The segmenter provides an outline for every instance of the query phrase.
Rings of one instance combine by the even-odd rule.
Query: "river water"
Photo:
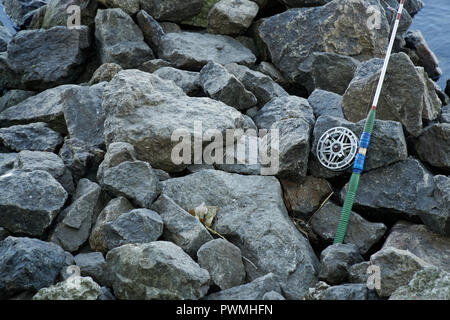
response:
[[[436,55],[440,63],[443,73],[438,82],[441,87],[445,89],[446,80],[450,78],[450,0],[422,0],[425,4],[424,8],[414,17],[410,30],[420,30],[431,49]],[[0,20],[11,32],[15,33],[13,24],[3,11],[2,0],[0,0]]]
[[[421,11],[414,17],[410,30],[420,30],[432,51],[435,53],[439,61],[439,65],[443,72],[441,77],[437,83],[443,88],[445,87],[446,80],[450,78],[450,0],[422,0],[425,4]]]

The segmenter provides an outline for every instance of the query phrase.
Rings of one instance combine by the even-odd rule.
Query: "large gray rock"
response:
[[[394,247],[403,250],[407,250],[423,260],[447,272],[450,272],[450,238],[445,236],[441,236],[428,230],[424,225],[417,225],[404,221],[400,221],[393,226],[383,246],[384,247]]]
[[[96,251],[100,251],[106,254],[108,250],[108,246],[106,241],[105,232],[104,228],[106,224],[115,220],[121,215],[134,209],[130,202],[124,197],[117,197],[119,198],[112,199],[99,214],[95,223],[91,231],[89,238],[89,243],[91,248]]]
[[[161,40],[165,33],[162,28],[160,24],[150,15],[144,10],[140,10],[136,16],[137,22],[143,34],[145,42],[148,44],[154,53],[158,53],[158,47],[160,46]]]
[[[315,276],[318,268],[318,261],[309,243],[295,227],[289,218],[283,202],[282,191],[278,181],[274,177],[260,176],[246,176],[213,170],[202,170],[185,177],[171,179],[162,182],[164,194],[171,198],[186,211],[193,209],[203,203],[219,207],[216,220],[212,227],[218,232],[227,238],[242,251],[242,255],[252,262],[244,261],[248,279],[251,281],[270,272],[274,273],[280,281],[283,292],[288,299],[302,296],[307,288],[312,287],[317,280]]]
[[[390,300],[450,300],[450,273],[441,270],[435,267],[427,267],[422,270],[417,272],[409,283],[396,289],[392,294],[389,299]]]
[[[424,224],[431,230],[445,236],[450,236],[450,178],[443,175],[436,175],[431,182],[430,185],[421,185],[422,189],[418,193],[417,206],[420,210],[420,217]]]
[[[408,284],[416,272],[421,270],[429,264],[408,251],[390,247],[386,247],[371,256],[370,261],[371,265],[375,266],[380,268],[380,289],[376,288],[378,295],[382,297],[388,297],[399,287]]]
[[[201,84],[205,92],[212,98],[223,102],[239,110],[246,110],[257,104],[257,98],[249,91],[245,87],[236,77],[228,72],[226,68],[219,64],[211,61],[204,67],[202,69],[200,73],[200,78]]]
[[[0,128],[0,151],[7,152],[14,151],[19,152],[23,150],[54,152],[63,142],[61,135],[48,127],[47,124],[40,122],[30,124],[24,125],[17,125],[5,128]]]
[[[326,249],[322,251],[320,259],[321,261],[321,266],[318,279],[323,280],[332,285],[335,285],[345,283],[348,279],[348,270],[350,266],[363,261],[362,257],[357,246],[353,244],[342,244],[338,243],[327,247]]]
[[[204,269],[200,268],[181,248],[170,242],[162,241],[157,241],[149,243],[141,244],[137,245],[133,244],[129,244],[113,249],[108,253],[106,258],[115,296],[119,299],[198,299],[204,296],[208,292],[210,278],[208,272]]]
[[[416,65],[422,66],[430,78],[434,79],[439,78],[443,71],[439,67],[439,63],[435,55],[428,46],[421,32],[417,30],[412,31],[408,31],[405,35],[406,48],[410,49],[413,52],[408,52],[413,62],[414,61]]]
[[[413,0],[405,2],[405,8],[412,17],[422,9],[424,5],[423,1],[419,0]]]
[[[17,33],[9,43],[7,53],[7,63],[9,70],[2,70],[7,75],[0,80],[0,85],[7,87],[11,87],[23,89],[32,89],[41,90],[57,86],[62,84],[74,82],[80,75],[83,70],[86,57],[86,51],[90,46],[88,30],[86,26],[71,29],[59,26],[46,30],[42,29],[38,30],[28,30]]]
[[[163,220],[164,225],[162,237],[163,240],[170,241],[179,246],[192,257],[196,256],[197,252],[202,245],[214,239],[200,221],[175,203],[172,199],[163,194],[152,204],[152,210],[153,210],[159,213]]]
[[[210,61],[214,61],[223,65],[230,63],[238,63],[246,65],[251,65],[256,62],[256,58],[253,53],[238,41],[228,36],[188,32],[181,32],[177,33],[170,33],[166,34],[162,37],[159,57],[170,62],[175,67],[189,70],[198,71]]]
[[[383,120],[391,120],[400,121],[404,126],[407,132],[416,137],[422,132],[423,120],[433,120],[438,117],[441,106],[441,102],[435,91],[433,83],[424,72],[423,67],[415,67],[409,57],[404,53],[397,53],[392,55],[383,88],[383,94],[377,106],[377,118]],[[345,116],[349,121],[356,122],[367,117],[367,111],[372,102],[373,94],[378,81],[383,63],[381,59],[373,59],[361,64],[358,68],[354,77],[344,95],[342,105]]]
[[[90,277],[96,281],[97,283],[104,284],[106,280],[106,276],[105,272],[106,268],[106,261],[103,256],[101,252],[91,252],[89,253],[81,253],[75,256],[74,257],[74,261],[76,265],[80,268],[81,276]]]
[[[232,35],[236,35],[245,32],[250,26],[259,11],[259,7],[255,2],[248,0],[221,0],[212,7],[208,14],[208,33],[214,33]]]
[[[367,171],[382,167],[406,159],[408,155],[407,149],[407,145],[402,126],[399,122],[391,121],[376,120],[371,138],[370,147],[368,151],[365,163],[365,170]],[[334,127],[344,127],[354,132],[359,138],[364,130],[365,120],[360,121],[355,124],[340,118],[324,115],[318,118],[315,125],[313,135],[313,140],[311,148],[313,161],[318,162],[316,157],[317,151],[317,145],[320,138],[326,131]],[[311,170],[314,175],[326,177],[329,170],[318,164],[322,167],[318,170]],[[339,172],[332,172],[332,174],[339,175],[345,171]]]
[[[10,42],[12,38],[12,34],[10,33],[8,29],[0,25],[0,52],[6,51],[8,43]]]
[[[30,97],[36,94],[37,93],[33,91],[21,90],[11,90],[7,92],[0,98],[0,112],[1,112],[7,109],[20,103]]]
[[[156,174],[148,163],[136,160],[136,158],[133,146],[127,143],[113,143],[108,146],[108,150],[104,160],[100,166],[97,174],[97,178],[102,188],[112,193],[117,196],[125,196],[137,206],[149,208],[158,194],[158,184],[159,180]]]
[[[237,110],[222,103],[208,98],[201,98],[189,97],[171,81],[163,80],[157,76],[136,70],[123,70],[106,87],[103,98],[103,107],[107,115],[105,126],[105,136],[107,145],[116,142],[127,142],[133,145],[136,151],[137,159],[149,162],[152,167],[170,172],[180,172],[191,163],[173,163],[172,158],[173,148],[180,144],[179,139],[172,141],[173,131],[182,129],[183,143],[191,141],[191,137],[194,133],[194,121],[201,121],[203,133],[210,129],[218,130],[225,137],[225,129],[236,129],[244,127],[244,117]],[[203,137],[204,143],[210,143],[207,137]]]
[[[59,152],[59,156],[63,159],[64,163],[71,171],[73,176],[77,181],[85,176],[96,177],[97,170],[104,157],[105,152],[100,148],[93,146],[86,142],[76,139],[68,139],[66,138]]]
[[[148,209],[135,209],[121,215],[116,220],[106,223],[103,228],[106,242],[109,251],[110,250],[125,244],[138,243],[147,243],[158,240],[158,238],[163,234],[163,219],[155,212]]]
[[[310,142],[313,124],[310,123],[301,118],[292,118],[275,122],[271,127],[271,131],[263,137],[263,144],[271,147],[267,147],[271,153],[274,151],[278,158],[278,170],[276,174],[278,177],[286,179],[294,179],[307,176],[308,162],[310,150]],[[274,132],[278,131],[279,141],[278,149],[272,146],[272,140],[275,137]],[[270,166],[274,166],[273,162]]]
[[[170,67],[162,67],[154,72],[154,74],[165,80],[170,80],[174,81],[176,85],[182,89],[186,94],[191,96],[200,95],[203,91],[201,85],[200,78],[200,74],[197,72],[192,72],[178,69]]]
[[[119,8],[131,16],[138,12],[140,9],[140,0],[97,0],[98,2],[102,4],[108,8]]]
[[[64,102],[64,116],[70,138],[75,138],[90,144],[93,146],[100,146],[104,145],[104,128],[105,114],[102,105],[102,96],[106,83],[104,82],[99,84],[88,87],[83,87],[69,88],[62,93],[61,98]]]
[[[268,76],[260,72],[252,70],[245,66],[236,63],[232,63],[225,66],[227,70],[243,83],[247,90],[251,91],[255,95],[258,100],[258,105],[263,106],[271,100],[276,97],[288,96],[289,94],[278,84]]]
[[[215,239],[204,244],[197,252],[198,260],[199,265],[208,271],[211,277],[212,282],[223,290],[241,285],[245,279],[245,270],[240,249],[228,241],[221,239]]]
[[[282,97],[275,97],[262,107],[253,118],[255,123],[259,129],[270,129],[274,123],[278,121],[292,119],[300,119],[312,126],[315,122],[315,119],[312,108],[306,99],[295,96],[284,96]]]
[[[17,26],[21,26],[25,24],[29,18],[37,9],[46,4],[47,1],[37,0],[26,0],[22,1],[10,0],[3,0],[3,6],[6,13]]]
[[[50,128],[63,134],[67,133],[67,127],[70,126],[70,133],[82,139],[87,139],[83,132],[77,131],[76,125],[81,125],[75,116],[83,117],[84,113],[90,114],[93,119],[87,118],[82,118],[96,128],[83,127],[83,131],[91,133],[102,129],[101,120],[96,120],[103,117],[103,110],[101,110],[101,98],[104,85],[99,84],[95,86],[87,87],[75,85],[64,85],[49,89],[29,98],[6,110],[0,114],[0,126],[7,126],[21,124],[26,124],[36,122],[44,122],[48,124]]]
[[[355,212],[352,211],[349,220],[348,228],[344,239],[344,243],[351,243],[356,245],[362,254],[367,253],[372,246],[380,241],[387,230],[387,227],[382,223],[376,223],[367,221]],[[310,224],[314,232],[325,241],[330,242],[334,239],[341,213],[342,207],[336,205],[331,202],[327,202],[312,216]]]
[[[261,300],[264,296],[266,294],[273,291],[277,293],[281,293],[280,286],[276,275],[272,273],[269,273],[265,275],[257,278],[252,281],[252,282],[231,288],[217,292],[218,293],[213,293],[205,297],[205,300]]]
[[[71,14],[69,14],[67,10],[70,5],[75,5],[79,6],[80,10],[80,24],[86,26],[93,27],[94,23],[95,15],[98,7],[97,0],[87,0],[83,1],[77,0],[47,0],[44,2],[48,2],[46,6],[45,14],[42,19],[41,28],[46,29],[56,26],[67,26],[69,22],[74,22],[72,21],[68,21]]]
[[[33,297],[33,300],[97,300],[101,293],[101,288],[97,283],[93,281],[91,277],[85,277],[75,276],[49,287],[40,289]]]
[[[16,153],[0,153],[0,176],[13,169],[15,160],[18,154]]]
[[[116,63],[126,69],[136,67],[148,60],[154,58],[154,54],[148,45],[144,41],[144,36],[138,26],[133,22],[132,18],[120,9],[112,9],[98,10],[95,20],[95,36],[97,44],[97,49],[102,63]]]
[[[199,14],[202,7],[202,0],[194,0],[190,1],[180,0],[140,0],[141,8],[147,12],[157,20],[166,21],[180,22],[183,20],[191,18]]]
[[[313,109],[314,115],[318,118],[323,115],[326,115],[341,118],[345,118],[342,109],[342,96],[339,95],[333,92],[327,91],[320,89],[315,89],[308,98],[309,103]]]
[[[297,217],[305,219],[309,219],[317,210],[324,200],[333,192],[330,184],[324,179],[318,178],[311,176],[306,176],[305,178],[294,180],[280,180],[284,193],[284,201],[287,209]]]
[[[89,236],[93,221],[98,215],[102,208],[101,189],[99,185],[87,179],[81,179],[78,183],[71,205],[65,209],[58,218],[58,223],[51,237],[51,241],[59,245],[69,252],[76,252],[85,243]]]
[[[340,95],[344,94],[349,84],[353,78],[356,70],[360,63],[359,61],[351,57],[328,52],[314,52],[298,67],[299,73],[296,79],[296,82],[304,86],[310,93],[317,89],[321,89],[330,91]]]
[[[24,234],[32,236],[41,236],[50,225],[65,203],[68,197],[67,193],[61,185],[48,172],[38,170],[29,172],[21,170],[11,170],[0,177],[0,188],[2,196],[0,198],[0,225],[13,233]]]
[[[377,57],[383,55],[389,32],[388,22],[378,0],[365,1],[361,0],[346,0],[342,1],[333,1],[323,6],[312,8],[291,9],[277,15],[273,16],[262,22],[258,29],[259,36],[266,45],[270,53],[272,61],[288,80],[295,81],[300,72],[299,65],[313,52],[330,52],[362,59],[372,57]],[[366,27],[368,16],[367,11],[370,6],[377,6],[382,13],[380,17],[380,29],[370,29]],[[351,15],[353,19],[347,19]]]
[[[425,128],[422,133],[417,139],[414,144],[415,149],[420,159],[432,165],[433,166],[441,169],[450,170],[450,123],[441,123],[439,124],[434,124]]]
[[[362,174],[360,180],[358,190],[355,199],[355,204],[362,208],[375,209],[381,212],[389,213],[391,217],[395,216],[405,219],[420,215],[423,211],[420,207],[420,196],[426,196],[426,192],[433,189],[434,185],[432,176],[423,166],[418,160],[411,157],[406,160],[395,163],[386,167],[376,169]],[[347,184],[340,193],[341,199],[344,199]],[[374,194],[379,196],[374,197]]]
[[[370,274],[370,262],[368,261],[363,261],[365,262],[358,263],[351,266],[348,270],[349,282],[354,283],[362,283],[367,284],[368,279]]]
[[[11,236],[0,242],[0,298],[5,299],[9,298],[16,294],[26,291],[33,293],[44,287],[47,287],[53,284],[64,265],[66,255],[60,247],[52,243],[42,241],[37,239],[25,238],[16,238]]]
[[[73,193],[75,189],[70,171],[66,168],[62,159],[55,154],[50,152],[30,151],[26,150],[20,152],[16,157],[14,163],[14,169],[18,169],[28,171],[41,170],[49,172],[69,193]]]

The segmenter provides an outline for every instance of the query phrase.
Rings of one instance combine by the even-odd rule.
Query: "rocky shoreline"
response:
[[[424,6],[420,0],[407,0],[381,97],[371,143],[344,243],[332,245],[351,169],[336,172],[321,165],[316,151],[321,134],[334,127],[345,127],[359,136],[378,80],[397,0],[64,0],[2,0],[5,11],[20,31],[14,34],[0,23],[0,299],[33,300],[197,299],[210,300],[366,300],[450,299],[450,112],[449,103],[450,85],[444,90],[434,82],[442,74],[437,60],[419,31],[409,30],[413,17]],[[239,146],[249,158],[252,143],[271,152],[256,155],[257,160],[240,162]],[[224,146],[225,152],[205,154],[215,143]],[[180,144],[180,137],[188,137],[189,145]]]

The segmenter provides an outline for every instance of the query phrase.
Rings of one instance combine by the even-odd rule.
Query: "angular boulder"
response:
[[[208,14],[208,32],[213,33],[231,35],[236,35],[245,32],[250,26],[253,20],[256,16],[259,10],[258,6],[255,2],[248,0],[221,0],[212,7]]]
[[[22,170],[11,170],[0,177],[0,188],[2,196],[0,198],[0,225],[13,233],[24,234],[32,236],[41,236],[51,224],[53,220],[63,207],[68,197],[68,193],[64,189],[48,172],[39,170],[29,172]]]
[[[344,243],[351,243],[356,245],[362,254],[367,253],[371,247],[380,241],[387,230],[387,227],[382,223],[376,223],[367,221],[358,214],[352,211],[349,220],[348,228],[344,239]],[[336,205],[331,202],[327,202],[312,216],[310,224],[314,232],[325,241],[330,242],[334,239],[341,213],[342,207]]]
[[[423,260],[447,272],[450,272],[450,237],[442,236],[428,230],[426,226],[414,224],[406,221],[398,221],[392,228],[383,246],[384,247],[392,247],[403,250],[407,250]]]
[[[258,105],[263,106],[271,100],[276,97],[281,97],[289,95],[283,88],[268,76],[258,71],[254,71],[247,67],[236,63],[232,63],[225,66],[227,70],[243,83],[247,90],[251,91],[255,95],[258,100]]]
[[[36,30],[28,30],[17,33],[9,43],[7,53],[7,64],[9,68],[8,75],[0,80],[0,84],[7,87],[12,86],[16,88],[42,90],[46,89],[67,83],[73,83],[81,74],[84,68],[84,64],[86,60],[86,51],[90,46],[90,39],[88,29],[85,25],[78,28],[70,29],[66,27],[59,26],[46,30],[42,29]]]
[[[435,267],[427,267],[422,270],[417,272],[409,283],[396,289],[392,294],[389,299],[390,300],[450,300],[450,273],[441,270]]]
[[[41,289],[33,296],[33,300],[97,300],[101,293],[101,289],[99,285],[93,281],[91,277],[85,277],[75,276],[63,281],[58,283],[50,287]]]
[[[446,170],[450,170],[450,123],[440,123],[438,124],[434,124],[425,128],[422,133],[417,139],[414,144],[414,147],[421,160],[430,164],[435,167]]]
[[[197,252],[202,245],[214,239],[199,220],[176,204],[172,199],[163,194],[152,204],[152,210],[153,210],[159,213],[163,220],[164,225],[162,237],[163,240],[170,241],[181,247],[186,253],[195,258]]]
[[[124,197],[119,197],[111,200],[99,214],[95,223],[91,231],[89,238],[89,243],[91,248],[96,251],[100,251],[106,254],[108,250],[108,246],[106,241],[104,228],[106,224],[115,220],[121,215],[134,209],[130,202]]]
[[[175,163],[172,159],[173,148],[178,145],[179,141],[173,141],[172,136],[176,130],[182,134],[183,142],[189,142],[194,133],[194,122],[201,122],[203,132],[212,129],[218,130],[225,137],[225,130],[243,128],[244,120],[242,114],[235,109],[213,99],[189,97],[171,81],[163,80],[157,76],[136,70],[123,70],[106,87],[103,98],[103,107],[107,115],[105,123],[105,136],[107,145],[116,142],[127,142],[133,145],[136,151],[137,159],[148,162],[152,167],[170,172],[180,172],[189,165],[184,163]],[[202,137],[203,141],[207,142],[208,137]],[[132,126],[127,125],[132,122]]]
[[[323,115],[326,115],[341,118],[345,118],[342,109],[342,96],[339,95],[333,92],[323,90],[319,89],[315,89],[308,98],[308,101],[314,111],[314,115],[318,118]]]
[[[70,170],[66,168],[62,159],[55,154],[50,152],[30,151],[26,150],[20,152],[16,157],[14,163],[14,169],[16,169],[28,171],[41,170],[49,172],[69,193],[73,193],[75,188]]]
[[[252,262],[244,261],[248,279],[251,281],[270,272],[274,273],[278,277],[284,294],[289,298],[299,297],[317,281],[316,277],[318,266],[318,261],[308,241],[295,227],[289,218],[283,203],[282,191],[278,181],[274,177],[260,176],[246,176],[213,170],[202,170],[184,177],[171,179],[162,182],[164,194],[171,198],[181,207],[187,211],[195,208],[204,202],[207,205],[218,206],[217,220],[212,227],[218,232],[227,238],[242,251],[242,255]],[[286,243],[289,243],[290,250],[286,250]]]
[[[401,52],[393,54],[388,68],[383,88],[383,93],[377,107],[377,118],[383,120],[392,120],[401,122],[404,126],[407,132],[416,137],[421,134],[424,120],[433,120],[437,118],[442,104],[435,91],[433,83],[424,72],[423,67],[415,67],[411,60],[406,54]],[[356,71],[355,76],[350,83],[348,88],[343,96],[342,108],[346,117],[349,121],[356,122],[367,117],[367,113],[372,101],[372,94],[375,90],[381,72],[382,64],[382,59],[373,59],[361,64]]]
[[[116,63],[126,69],[136,67],[148,60],[154,58],[154,54],[148,45],[144,41],[144,37],[142,32],[129,15],[117,8],[111,9],[98,10],[95,20],[95,36],[101,63]]]
[[[367,22],[370,17],[367,13],[370,6],[378,7],[380,11],[384,12],[378,0],[365,1],[361,0],[345,0],[343,1],[332,1],[323,6],[308,8],[291,9],[271,17],[261,23],[258,29],[258,34],[268,49],[273,62],[288,80],[295,81],[300,72],[299,65],[313,52],[332,52],[337,54],[361,58],[379,57],[383,55],[389,32],[388,21],[383,13],[380,17],[380,29],[371,29],[367,28]]]
[[[318,279],[323,280],[332,285],[335,285],[345,283],[348,279],[349,271],[349,267],[355,264],[364,261],[357,246],[353,244],[342,244],[338,243],[327,247],[326,249],[322,251],[320,259],[321,261],[321,266]]]
[[[12,297],[14,295],[25,291],[34,293],[42,288],[47,287],[53,284],[64,265],[66,256],[62,248],[52,243],[42,241],[37,239],[25,238],[17,238],[11,236],[0,242],[0,279],[0,298],[5,299]]]
[[[321,89],[333,92],[340,95],[344,94],[349,84],[353,78],[356,70],[360,63],[359,61],[351,57],[328,52],[313,52],[299,67],[299,74],[297,77],[296,82],[304,86],[310,93],[317,89]]]
[[[408,251],[396,249],[391,247],[387,247],[370,256],[370,264],[380,268],[380,288],[376,288],[378,295],[382,297],[388,297],[398,288],[404,285],[407,285],[417,271],[419,271],[429,265],[424,261]]]
[[[109,250],[119,247],[125,244],[140,243],[147,243],[158,240],[158,238],[163,234],[163,219],[155,212],[148,209],[135,209],[123,214],[113,221],[106,223],[103,228],[105,237],[105,241]]]
[[[198,262],[200,266],[208,271],[211,277],[212,282],[223,290],[241,285],[245,279],[245,270],[240,249],[226,240],[220,239],[215,239],[204,244],[197,252]]]
[[[236,77],[228,72],[226,68],[219,64],[214,62],[210,62],[204,67],[203,67],[200,73],[200,82],[205,92],[212,98],[223,102],[239,110],[246,110],[257,104],[257,98],[249,91],[245,87]]]
[[[202,297],[208,292],[210,276],[207,271],[203,269],[186,254],[181,248],[170,242],[162,241],[156,241],[151,243],[139,244],[127,244],[109,251],[106,257],[108,268],[112,281],[112,287],[117,298],[126,300],[151,299],[187,299],[194,300]]]
[[[71,205],[64,210],[58,218],[58,223],[51,237],[51,241],[59,245],[69,252],[76,252],[85,243],[89,236],[93,221],[102,208],[101,189],[99,185],[87,179],[81,179],[78,183]]]
[[[194,71],[198,71],[210,61],[214,61],[223,65],[230,63],[237,63],[247,65],[251,65],[256,62],[256,58],[253,53],[238,41],[228,36],[189,32],[181,32],[177,33],[169,33],[164,35],[161,40],[161,44],[159,52],[159,57],[170,62],[174,67]]]
[[[192,96],[199,95],[203,93],[200,80],[200,74],[197,72],[192,72],[178,69],[170,67],[162,67],[152,73],[158,76],[163,79],[170,80],[174,81],[176,85],[182,89],[187,95]]]

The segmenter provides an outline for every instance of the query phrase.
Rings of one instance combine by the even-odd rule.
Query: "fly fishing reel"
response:
[[[335,127],[326,131],[320,138],[318,142],[316,151],[319,162],[328,169],[335,171],[341,171],[346,169],[351,166],[358,149],[358,138],[352,131],[344,127]]]

